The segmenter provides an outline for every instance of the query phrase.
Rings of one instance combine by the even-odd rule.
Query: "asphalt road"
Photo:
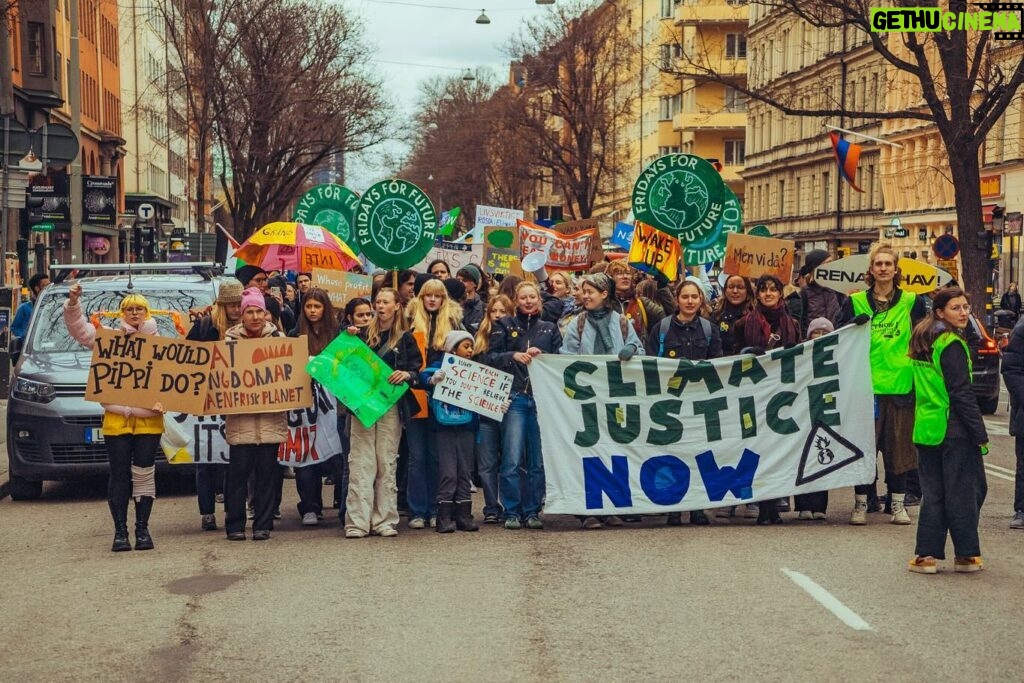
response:
[[[989,460],[989,497],[982,514],[982,542],[987,569],[979,574],[912,575],[905,569],[914,544],[914,527],[893,527],[882,514],[870,515],[866,528],[847,525],[851,491],[835,492],[828,523],[787,521],[782,527],[755,527],[749,519],[710,527],[667,528],[655,517],[634,528],[581,531],[574,517],[552,517],[543,532],[486,527],[477,534],[405,530],[395,539],[345,540],[336,525],[304,529],[298,522],[293,484],[286,480],[285,517],[268,543],[228,543],[220,532],[201,533],[195,499],[180,485],[163,480],[152,523],[156,551],[113,554],[103,483],[47,485],[43,500],[29,503],[0,502],[0,544],[4,581],[0,597],[0,676],[5,680],[309,681],[415,680],[419,681],[730,680],[1015,680],[1024,676],[1020,629],[1024,532],[1007,529],[1012,506],[1013,441],[997,435]],[[989,422],[992,434],[1005,436],[1005,408]]]

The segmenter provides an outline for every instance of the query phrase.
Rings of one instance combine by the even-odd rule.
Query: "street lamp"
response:
[[[492,23],[486,14],[484,9],[482,9],[480,14],[474,23],[484,25]]]
[[[467,83],[475,81],[475,76],[470,68],[466,68],[463,73],[462,80]]]

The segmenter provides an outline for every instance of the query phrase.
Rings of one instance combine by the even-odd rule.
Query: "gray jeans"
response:
[[[987,485],[980,448],[966,440],[947,440],[937,446],[918,446],[919,470],[922,494],[917,533],[916,555],[944,559],[947,534],[952,538],[955,557],[981,556],[978,529],[980,510],[987,494]]]
[[[436,502],[465,502],[471,500],[471,475],[475,458],[475,431],[471,429],[446,429],[431,431],[431,438],[435,440],[435,446],[438,457],[438,482]]]

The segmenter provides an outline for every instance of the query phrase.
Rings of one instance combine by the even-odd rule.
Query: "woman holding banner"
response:
[[[276,487],[281,469],[278,463],[278,450],[288,435],[287,412],[263,412],[250,414],[234,414],[225,416],[225,436],[230,448],[227,483],[225,531],[229,541],[245,541],[246,502],[250,474],[254,474],[253,489],[254,518],[252,528],[254,541],[268,540],[273,526]],[[241,323],[228,329],[224,338],[241,340],[283,336],[275,324],[267,319],[267,300],[257,287],[244,290],[241,303],[242,315]]]
[[[913,441],[917,446],[920,478],[923,493],[916,540],[915,558],[908,563],[911,572],[929,574],[937,573],[937,560],[944,559],[947,534],[952,538],[955,556],[954,567],[955,572],[976,572],[983,568],[978,533],[980,510],[987,493],[983,456],[988,453],[988,435],[971,384],[971,354],[964,335],[969,322],[971,309],[962,290],[951,287],[939,290],[934,298],[932,312],[915,326],[910,342],[915,398]]]
[[[760,354],[776,348],[785,348],[798,344],[802,341],[798,322],[790,313],[783,298],[784,286],[780,279],[774,275],[764,274],[755,281],[756,304],[749,314],[734,324],[735,344],[741,348],[749,348]],[[757,525],[771,525],[783,523],[778,510],[778,499],[760,500]]]
[[[583,309],[567,328],[565,339],[558,353],[565,354],[596,355],[617,355],[622,360],[627,360],[638,352],[643,356],[643,347],[633,328],[616,308],[618,303],[614,296],[615,283],[603,272],[582,277],[580,288]],[[583,529],[596,529],[604,526],[621,526],[623,522],[618,516],[579,516]]]
[[[415,370],[420,371],[427,366],[438,363],[443,356],[445,340],[449,332],[461,329],[461,306],[452,305],[445,283],[437,278],[418,280],[419,290],[407,309],[410,331],[421,348],[424,363]],[[409,529],[423,529],[428,523],[434,527],[437,513],[435,498],[438,478],[438,458],[429,435],[427,416],[424,411],[421,417],[416,417],[407,421],[405,426],[409,451],[406,496],[410,512]]]
[[[648,355],[673,359],[702,360],[717,358],[722,355],[721,339],[718,329],[702,314],[707,308],[707,296],[703,285],[698,278],[691,276],[680,282],[676,289],[676,301],[677,311],[675,315],[663,318],[647,337],[646,350]],[[691,525],[709,525],[710,521],[703,510],[694,510],[689,513],[689,520]],[[668,526],[680,526],[682,522],[681,512],[668,513],[667,522]]]
[[[398,536],[397,526],[399,519],[397,504],[396,469],[403,420],[411,411],[406,407],[411,396],[409,392],[368,429],[357,420],[351,420],[351,450],[349,456],[349,485],[346,503],[345,538],[363,538],[372,533],[384,537]],[[393,371],[387,381],[393,385],[413,382],[422,365],[422,356],[416,342],[406,330],[397,291],[392,288],[382,287],[373,301],[377,315],[366,328],[348,327],[347,334],[357,334]]]
[[[243,286],[238,280],[229,279],[221,283],[216,300],[209,314],[199,319],[188,332],[186,339],[194,341],[214,342],[222,340],[227,330],[241,321],[241,305]],[[198,504],[201,517],[201,528],[205,531],[217,530],[215,510],[218,481],[221,489],[225,486],[227,464],[196,464],[196,485]]]
[[[148,523],[155,497],[155,458],[163,428],[163,406],[158,402],[150,409],[146,409],[102,403],[104,410],[102,429],[110,467],[108,483],[108,505],[114,522],[115,532],[111,551],[131,551],[127,526],[127,511],[129,498],[135,498],[136,529],[136,550],[154,549],[154,544],[148,529]],[[128,294],[120,303],[121,330],[127,335],[137,334],[152,335],[157,334],[157,324],[150,314],[150,304],[141,294]],[[80,304],[82,285],[76,282],[70,287],[63,313],[64,321],[71,336],[82,345],[92,349],[98,330],[86,317]]]
[[[298,512],[304,526],[317,526],[323,517],[322,485],[324,475],[330,475],[338,488],[344,489],[346,478],[345,460],[340,453],[326,453],[327,459],[317,463],[296,468],[295,477],[296,490],[299,495]],[[340,330],[328,293],[321,288],[310,288],[303,297],[296,327],[288,333],[290,337],[306,336],[309,357],[319,355],[338,334]],[[341,508],[340,517],[344,521],[345,510]],[[329,419],[336,420],[333,410],[329,415]],[[314,389],[313,396],[318,395]]]
[[[754,291],[748,279],[738,275],[728,275],[724,284],[723,295],[719,300],[711,316],[711,322],[718,327],[721,338],[723,356],[736,355],[742,347],[742,343],[737,346],[734,329],[735,323],[746,315],[753,309],[755,301]]]
[[[536,283],[523,281],[517,285],[515,295],[516,315],[500,319],[494,325],[490,338],[490,347],[483,360],[487,365],[512,374],[513,378],[510,407],[502,423],[502,458],[500,480],[500,495],[505,517],[505,529],[521,529],[524,523],[528,529],[543,529],[543,523],[539,516],[545,493],[544,474],[537,409],[530,384],[528,368],[532,360],[543,353],[558,353],[563,340],[556,324],[541,320],[542,306],[541,293]],[[520,469],[525,472],[525,478],[521,476]]]

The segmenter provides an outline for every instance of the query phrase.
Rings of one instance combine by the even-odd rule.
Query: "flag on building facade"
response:
[[[855,176],[861,152],[861,146],[847,141],[835,132],[829,132],[829,135],[841,176],[850,184],[852,188],[858,192],[864,192],[855,182]]]

